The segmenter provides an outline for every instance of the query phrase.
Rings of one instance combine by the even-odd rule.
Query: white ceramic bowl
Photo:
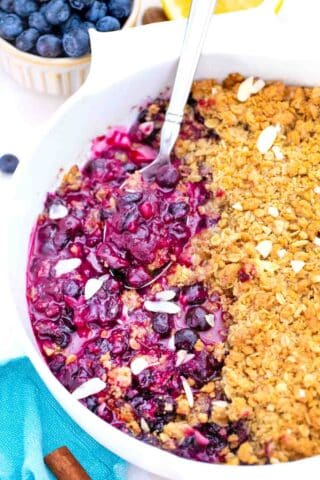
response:
[[[46,192],[52,190],[57,184],[57,174],[60,168],[66,169],[76,162],[82,162],[91,138],[102,133],[107,125],[129,123],[135,114],[135,106],[141,105],[149,97],[154,97],[171,84],[183,36],[184,21],[137,28],[116,34],[108,35],[92,33],[93,55],[92,69],[85,85],[60,110],[51,123],[29,162],[17,170],[15,198],[9,226],[11,287],[19,318],[19,327],[26,351],[44,382],[63,407],[80,426],[100,443],[125,459],[149,471],[174,480],[184,480],[196,478],[226,480],[267,480],[284,477],[291,479],[307,477],[312,480],[318,477],[315,473],[320,467],[320,456],[286,464],[262,466],[231,466],[206,464],[183,459],[129,437],[101,420],[75,400],[55,378],[46,365],[37,347],[30,324],[25,296],[25,274],[28,252],[29,236],[37,215],[41,209]],[[257,18],[256,14],[238,14],[226,17],[222,15],[214,18],[197,74],[198,78],[213,77],[221,79],[230,72],[238,71],[246,75],[254,74],[265,79],[281,79],[289,83],[312,85],[320,81],[320,58],[308,47],[318,43],[306,35],[300,39],[296,37],[296,29],[281,25],[272,17]],[[108,49],[108,69],[105,68],[105,53]],[[243,30],[251,33],[243,36]]]
[[[18,83],[24,87],[40,93],[59,96],[69,96],[78,90],[85,80],[89,72],[91,55],[89,54],[79,58],[45,58],[18,50],[15,46],[0,37],[0,64],[5,71]],[[122,29],[133,27],[136,23],[140,8],[140,0],[133,0],[132,5],[132,10]],[[108,55],[106,52],[106,59]]]

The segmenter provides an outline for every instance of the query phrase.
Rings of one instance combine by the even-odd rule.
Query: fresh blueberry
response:
[[[0,23],[1,23],[3,22],[5,17],[7,13],[1,10],[0,11]]]
[[[40,35],[39,31],[33,28],[29,28],[21,33],[16,39],[16,46],[19,50],[27,52],[32,50],[35,46],[36,42]]]
[[[115,18],[110,16],[106,16],[102,18],[96,23],[96,27],[97,31],[104,32],[115,31],[120,29],[121,27],[120,22]]]
[[[91,27],[91,29],[95,29],[95,27],[94,23],[87,21],[86,21],[82,23],[79,28],[84,29],[86,31],[88,31]]]
[[[68,20],[71,12],[70,7],[64,0],[50,0],[45,11],[45,15],[48,22],[53,25],[59,25]]]
[[[72,14],[69,18],[61,27],[62,33],[66,33],[70,31],[81,27],[82,23],[82,21],[79,15],[75,14]]]
[[[177,350],[183,349],[184,350],[191,351],[194,345],[198,339],[198,335],[191,329],[189,328],[185,328],[180,330],[179,330],[175,333],[174,338],[175,342],[175,346]]]
[[[0,8],[6,12],[9,13],[13,13],[14,11],[14,0],[0,0]]]
[[[95,23],[100,19],[106,16],[107,12],[107,8],[106,4],[101,1],[99,1],[95,0],[92,5],[86,13],[85,16],[86,20]]]
[[[80,11],[91,6],[92,6],[94,0],[69,0],[69,3],[72,8],[76,10]]]
[[[203,308],[198,306],[189,309],[186,316],[186,322],[188,326],[195,329],[199,331],[203,331],[207,330],[211,327],[210,326],[206,319],[207,311]]]
[[[70,31],[64,35],[62,41],[64,50],[67,56],[72,57],[80,57],[84,55],[89,52],[89,36],[87,32],[83,29],[79,29]]]
[[[50,34],[46,34],[41,36],[40,36],[36,44],[37,53],[41,56],[46,57],[53,58],[57,57],[62,56],[62,43],[60,39],[56,35]]]
[[[4,154],[4,155],[0,157],[0,169],[3,173],[12,174],[16,169],[18,165],[19,161],[17,157],[15,155],[11,154]]]
[[[44,14],[39,11],[35,12],[30,15],[28,20],[30,28],[34,28],[39,31],[38,32],[42,33],[46,33],[50,32],[52,27],[47,21]]]
[[[153,318],[152,321],[152,326],[153,330],[162,336],[165,336],[169,334],[170,330],[170,326],[169,315],[165,313],[156,313]]]
[[[31,14],[36,11],[38,7],[37,6],[36,2],[32,0],[14,0],[14,9],[15,13],[21,17],[27,17]]]
[[[130,0],[110,0],[108,6],[110,15],[111,15],[119,19],[123,19],[127,18],[130,14],[132,6],[132,1]]]
[[[23,25],[22,21],[18,15],[14,14],[8,14],[6,15],[5,15],[0,24],[0,36],[7,40],[14,40],[17,36],[21,34],[23,30]]]
[[[44,3],[40,6],[39,11],[39,12],[45,14],[46,11],[48,7],[48,3]]]

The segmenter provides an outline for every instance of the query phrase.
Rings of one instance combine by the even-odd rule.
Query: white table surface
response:
[[[13,80],[0,70],[0,155],[7,153],[15,153],[23,163],[33,148],[35,141],[41,134],[41,130],[51,116],[66,99],[61,98],[45,96],[27,91],[18,86]],[[13,313],[10,307],[6,302],[5,287],[8,281],[4,278],[0,263],[0,290],[1,312],[0,321],[1,325],[0,346],[0,359],[12,358],[23,354],[23,350],[16,340],[10,324]],[[299,34],[303,35],[303,28],[308,28],[309,18],[320,19],[320,2],[316,0],[310,0],[303,2],[299,0],[285,0],[286,9],[283,14],[285,19],[287,13],[291,20],[299,17],[300,30]],[[0,174],[0,220],[7,211],[6,198],[6,192],[10,187],[10,177]],[[152,476],[133,467],[130,471],[130,480],[160,480],[159,477]],[[143,7],[160,4],[157,0],[142,0]],[[0,241],[6,233],[2,222],[0,229]]]

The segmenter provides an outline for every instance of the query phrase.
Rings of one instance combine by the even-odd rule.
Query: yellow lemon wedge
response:
[[[188,16],[191,0],[161,0],[163,8],[167,16],[171,20],[180,19]],[[225,13],[257,7],[263,3],[263,0],[218,0],[216,6],[215,13]],[[275,13],[278,13],[282,6],[284,0],[278,0],[275,7]]]

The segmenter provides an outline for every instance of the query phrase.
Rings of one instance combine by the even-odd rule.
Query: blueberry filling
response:
[[[214,401],[226,401],[220,381],[223,358],[213,352],[226,340],[228,314],[222,310],[219,294],[210,292],[201,281],[183,285],[172,284],[170,278],[179,269],[192,266],[192,241],[217,223],[217,217],[204,213],[203,208],[215,201],[207,191],[205,178],[196,182],[187,181],[180,160],[172,157],[172,165],[161,168],[155,179],[149,183],[134,173],[127,188],[119,188],[128,175],[151,162],[156,156],[165,103],[159,99],[155,115],[142,111],[130,132],[120,126],[93,140],[90,159],[81,171],[75,166],[67,173],[59,189],[47,197],[43,214],[39,216],[32,238],[27,278],[27,296],[32,326],[40,348],[52,372],[71,393],[90,378],[98,377],[108,385],[106,389],[81,400],[90,410],[114,426],[146,442],[168,450],[183,457],[208,462],[225,462],[225,447],[235,450],[247,437],[245,424],[232,422],[223,427],[215,423],[212,413]],[[206,128],[198,121],[191,118],[183,124],[182,135],[206,136]],[[241,281],[247,280],[241,272]]]

